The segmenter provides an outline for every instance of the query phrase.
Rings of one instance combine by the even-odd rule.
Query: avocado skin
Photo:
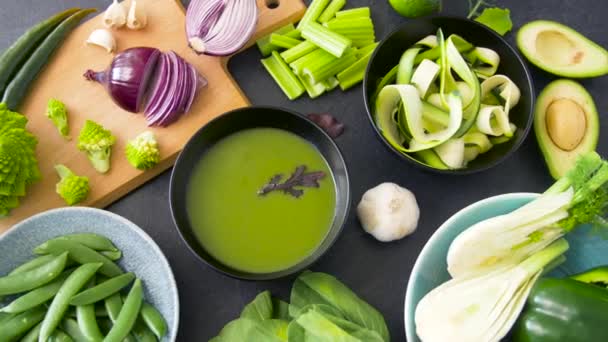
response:
[[[575,81],[563,79],[559,79],[548,84],[538,96],[535,108],[534,119],[534,129],[537,141],[551,175],[556,180],[560,178],[575,164],[577,157],[587,152],[595,151],[599,136],[599,119],[595,104],[591,96],[584,87]],[[573,151],[565,151],[556,146],[549,135],[546,124],[546,115],[547,109],[552,102],[561,98],[569,99],[577,103],[583,110],[587,121],[585,134],[579,145]]]

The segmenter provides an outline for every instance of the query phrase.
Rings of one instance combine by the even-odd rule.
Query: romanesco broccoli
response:
[[[55,166],[57,172],[61,179],[56,186],[56,191],[65,201],[69,205],[73,205],[81,202],[86,199],[89,193],[89,179],[86,177],[78,176],[65,166],[60,164]]]
[[[127,143],[125,153],[126,153],[126,157],[130,164],[134,167],[141,170],[146,170],[155,166],[160,160],[160,153],[157,142],[153,133],[146,131],[137,136],[135,139],[131,140]]]
[[[109,130],[107,130],[102,126],[90,120],[87,120],[79,135],[78,144],[78,148],[86,153],[93,166],[98,172],[103,173],[107,172],[110,168],[111,149],[116,140]]]
[[[0,103],[0,217],[9,215],[10,211],[19,206],[19,197],[26,196],[26,188],[32,183],[40,178],[40,174],[37,161],[35,155],[35,149],[38,139],[25,129],[27,118],[18,113],[10,111],[4,103]]]
[[[66,106],[60,101],[55,99],[51,99],[48,101],[46,115],[53,123],[57,128],[62,136],[68,139],[69,129]]]

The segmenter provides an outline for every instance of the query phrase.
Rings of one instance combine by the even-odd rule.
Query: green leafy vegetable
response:
[[[60,134],[64,137],[69,139],[68,135],[69,133],[69,129],[67,113],[67,109],[65,105],[60,101],[55,99],[51,99],[48,101],[46,115],[53,123],[57,128]]]
[[[273,191],[281,191],[294,197],[298,198],[304,194],[303,189],[297,189],[294,187],[312,187],[317,188],[320,186],[318,181],[326,176],[324,171],[306,172],[306,166],[302,165],[297,167],[294,172],[285,182],[281,183],[283,176],[282,174],[277,174],[270,179],[269,183],[263,186],[258,192],[259,195],[265,195]]]
[[[9,215],[11,210],[19,206],[19,197],[26,196],[26,188],[40,177],[37,160],[35,156],[35,149],[38,139],[25,129],[27,119],[19,113],[10,111],[4,103],[0,103],[0,217]]]
[[[110,168],[110,163],[111,149],[116,141],[116,139],[108,129],[107,131],[104,127],[93,121],[87,120],[79,135],[78,144],[78,149],[86,153],[94,168],[101,173],[106,173]]]
[[[70,169],[63,165],[56,165],[55,168],[61,179],[56,186],[56,191],[65,201],[69,205],[77,204],[86,199],[90,190],[88,177],[77,176]]]
[[[513,25],[510,16],[510,9],[492,8],[487,8],[474,20],[487,26],[495,31],[501,35],[505,34],[511,30]]]
[[[160,151],[154,135],[152,132],[146,131],[137,136],[135,139],[128,141],[125,150],[126,158],[132,166],[140,170],[147,170],[157,165],[160,160]]]

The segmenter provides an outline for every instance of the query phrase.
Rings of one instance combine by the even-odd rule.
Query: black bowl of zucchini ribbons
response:
[[[388,148],[403,159],[422,169],[443,174],[468,174],[488,169],[502,162],[517,150],[527,135],[533,122],[534,92],[531,76],[521,56],[499,35],[485,26],[472,20],[454,17],[432,17],[409,21],[393,32],[379,44],[369,63],[363,85],[364,97],[369,120],[378,136]]]
[[[197,258],[220,272],[236,278],[248,280],[263,280],[284,277],[306,269],[331,247],[341,231],[347,217],[350,205],[349,179],[345,162],[338,147],[327,133],[306,117],[290,111],[274,107],[255,106],[237,109],[217,117],[194,134],[177,159],[171,178],[170,201],[174,222],[181,236]]]

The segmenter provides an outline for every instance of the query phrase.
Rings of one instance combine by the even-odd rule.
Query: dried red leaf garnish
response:
[[[287,194],[289,194],[298,199],[305,192],[301,189],[297,189],[294,187],[312,187],[317,188],[320,186],[318,181],[326,176],[325,172],[321,171],[318,171],[306,173],[306,166],[302,165],[297,167],[292,175],[284,182],[280,183],[283,177],[283,174],[277,174],[270,179],[269,183],[265,185],[258,191],[258,195],[262,196],[274,191],[282,191]]]
[[[307,117],[321,127],[330,137],[335,138],[339,137],[344,131],[345,125],[337,120],[335,117],[330,114],[326,113],[319,114],[313,113],[309,113]]]

